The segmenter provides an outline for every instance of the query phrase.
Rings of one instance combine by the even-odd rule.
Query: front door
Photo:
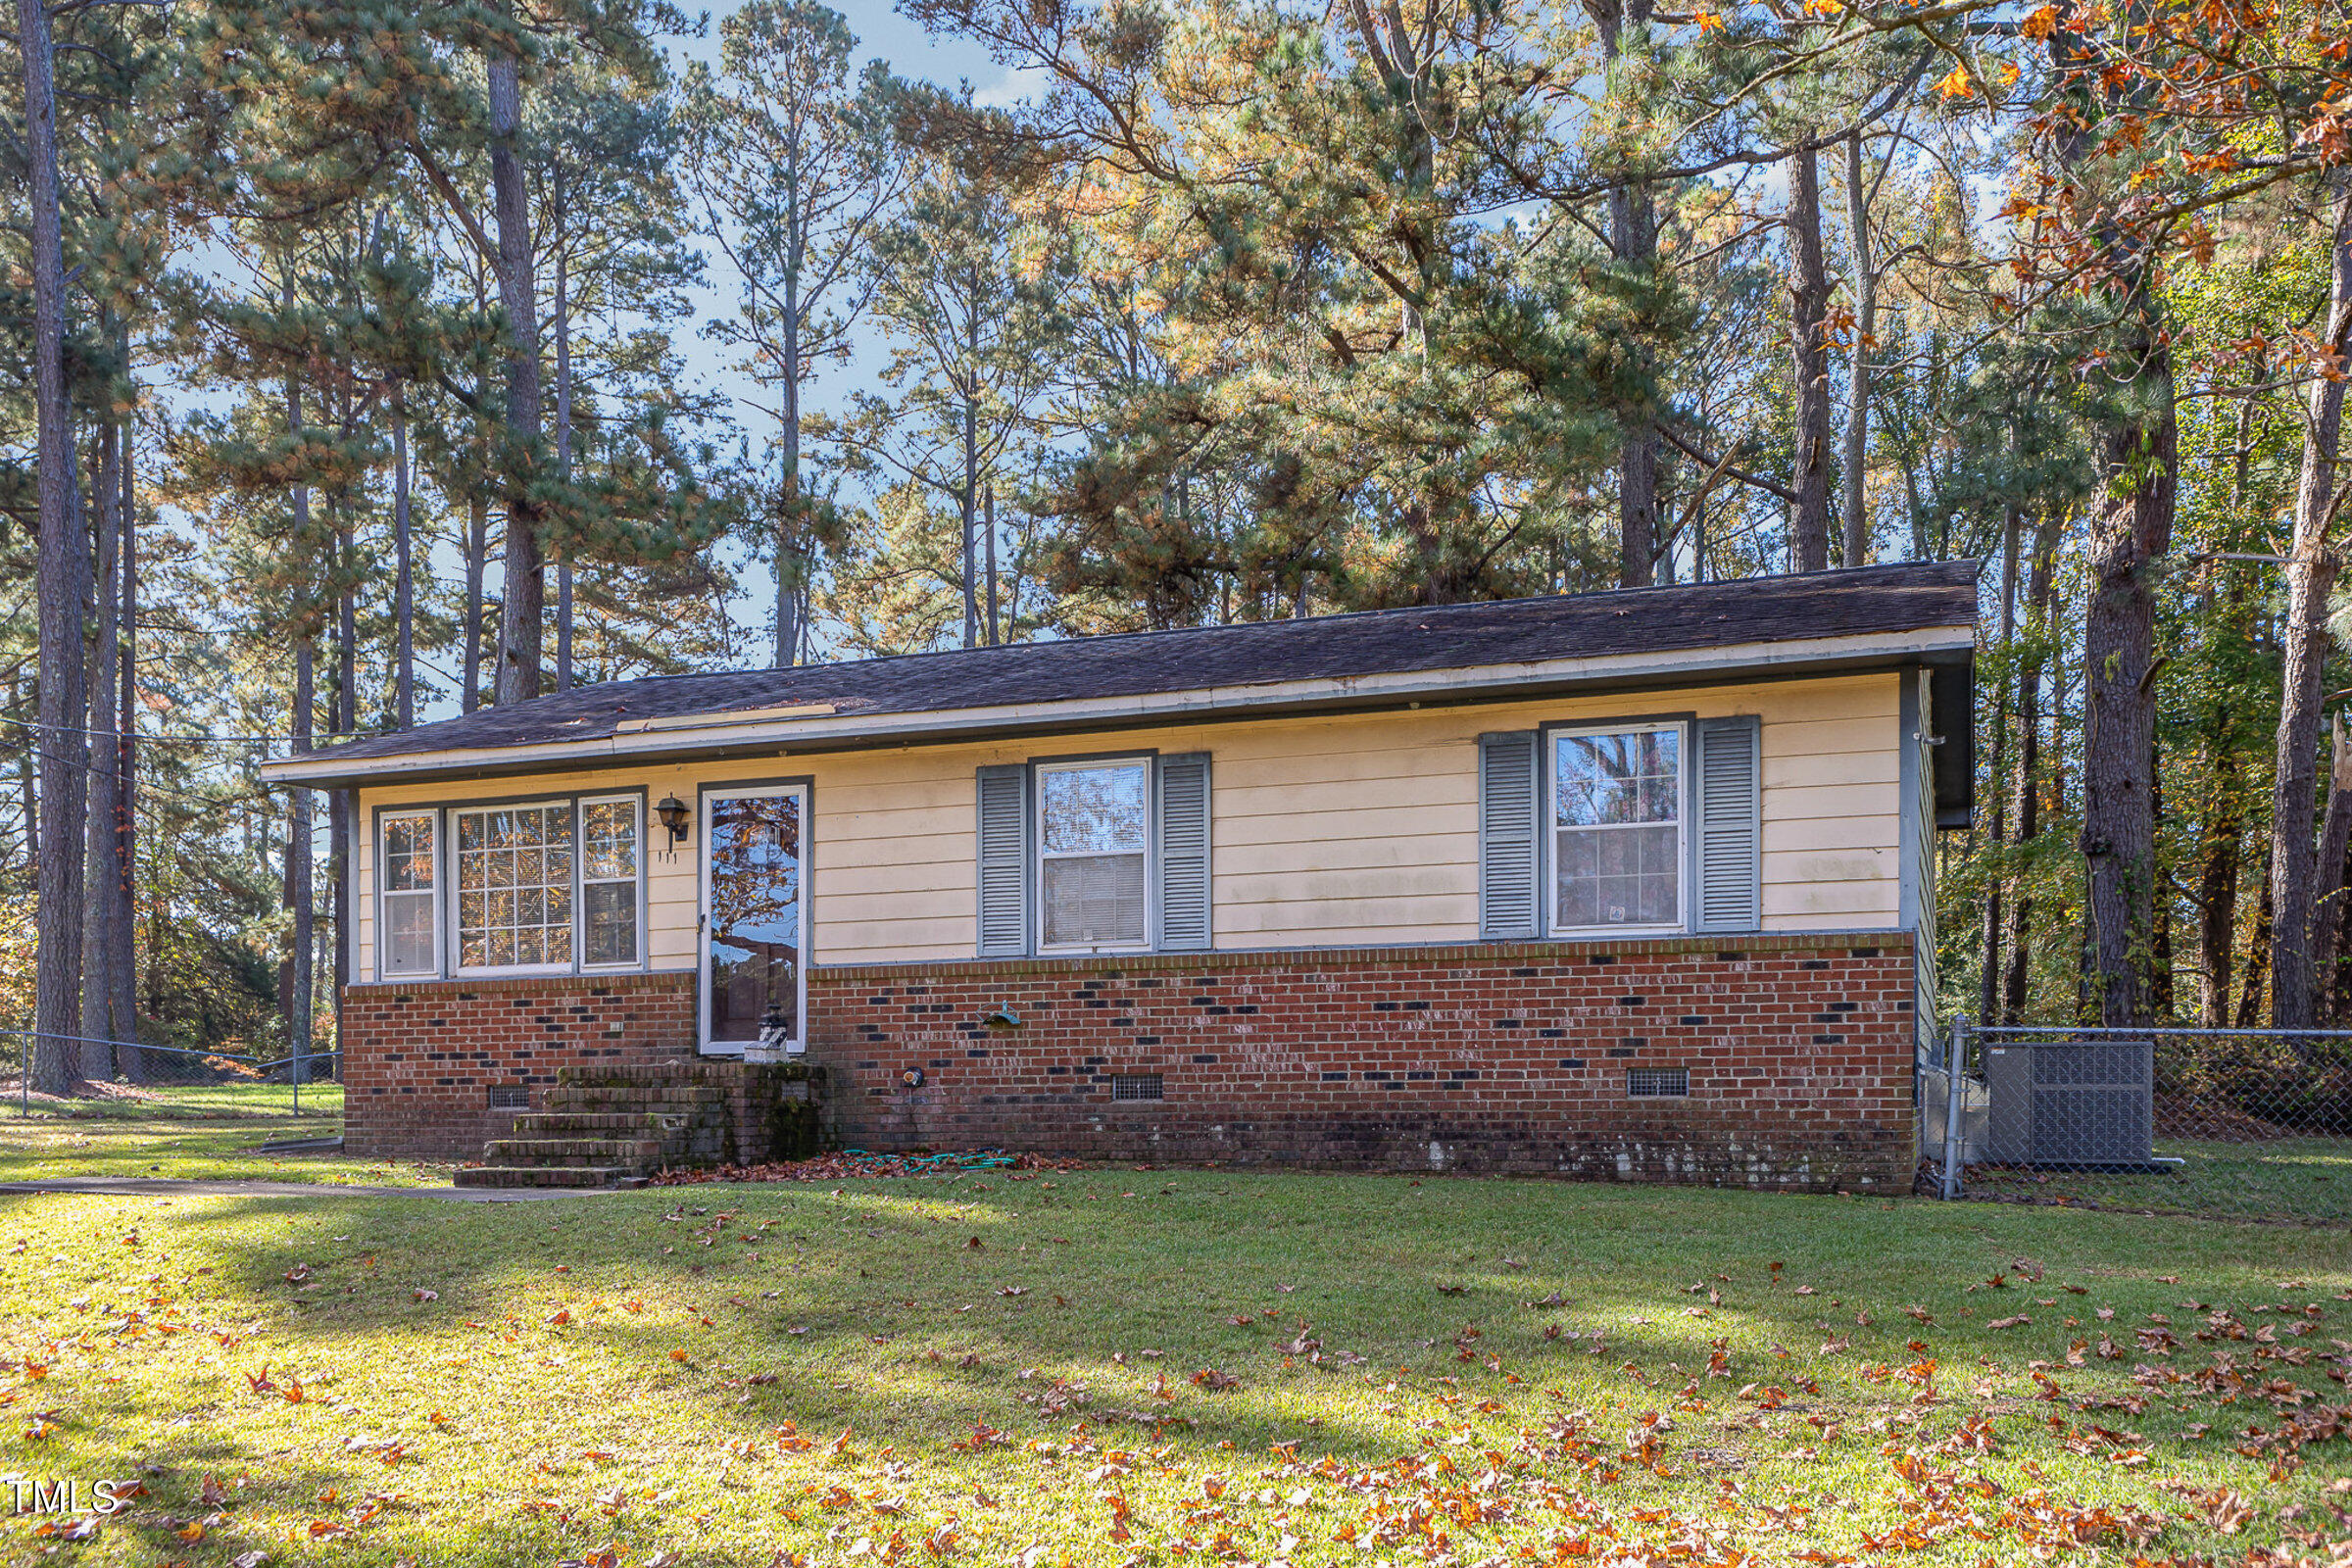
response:
[[[769,1034],[797,1053],[805,1049],[806,984],[808,898],[805,854],[806,792],[798,786],[715,790],[702,796],[704,861],[701,959],[702,1051],[710,1054],[738,1054]]]

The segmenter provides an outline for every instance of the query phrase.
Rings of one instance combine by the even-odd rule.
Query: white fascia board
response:
[[[1735,674],[1785,675],[1809,664],[1879,663],[1974,651],[1975,629],[1966,623],[1905,632],[1779,641],[1735,646],[1195,689],[1164,693],[1012,704],[970,709],[790,718],[714,715],[705,723],[582,739],[344,760],[329,755],[266,760],[259,769],[265,784],[329,787],[488,767],[507,772],[545,767],[581,768],[724,750],[815,751],[896,741],[945,740],[974,731],[1054,730],[1246,716],[1256,710],[1376,706],[1431,698],[1456,702],[1488,696],[1504,701],[1525,690],[1687,677],[1716,679]]]

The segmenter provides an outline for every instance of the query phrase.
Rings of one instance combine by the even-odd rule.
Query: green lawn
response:
[[[1970,1191],[2093,1204],[2105,1207],[2335,1224],[2352,1223],[2352,1136],[2236,1142],[2159,1138],[2155,1152],[2183,1161],[2166,1174],[2135,1175],[1984,1168],[1971,1172]]]
[[[149,1494],[72,1552],[78,1563],[222,1565],[261,1550],[274,1563],[553,1564],[612,1544],[619,1563],[1004,1565],[1386,1562],[1720,1563],[2162,1561],[2338,1536],[2352,1443],[2326,1424],[2352,1337],[2352,1254],[2342,1232],[2051,1209],[1472,1180],[1114,1170],[817,1186],[693,1187],[500,1207],[399,1198],[0,1198],[0,1354],[8,1357],[9,1469],[81,1478],[144,1476]],[[38,1549],[23,1520],[0,1524],[12,1555]]]
[[[131,1087],[114,1086],[108,1095],[90,1094],[61,1100],[37,1094],[30,1099],[28,1119],[129,1120],[283,1120],[297,1114],[295,1089],[284,1083],[226,1081]],[[299,1115],[340,1118],[343,1108],[343,1085],[327,1082],[302,1085],[299,1094]],[[0,1100],[0,1119],[27,1119],[14,1086]]]
[[[37,1101],[29,1118],[18,1114],[16,1101],[0,1104],[0,1180],[132,1176],[395,1185],[447,1185],[450,1166],[352,1159],[330,1154],[264,1154],[258,1146],[270,1141],[336,1136],[342,1131],[343,1090],[337,1083],[303,1086],[301,1115],[295,1116],[285,1085],[232,1084],[166,1087],[129,1099],[77,1099],[60,1103]]]

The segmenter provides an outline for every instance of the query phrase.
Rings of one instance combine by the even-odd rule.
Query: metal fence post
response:
[[[1962,1128],[1963,1124],[1964,1069],[1969,1024],[1968,1015],[1964,1012],[1954,1016],[1946,1064],[1946,1123],[1944,1133],[1943,1163],[1939,1196],[1942,1200],[1957,1200],[1961,1195]]]

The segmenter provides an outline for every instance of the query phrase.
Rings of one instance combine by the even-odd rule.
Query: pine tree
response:
[[[858,42],[839,14],[810,0],[757,0],[722,21],[717,70],[697,64],[685,79],[685,172],[704,213],[705,231],[724,254],[737,280],[737,315],[709,322],[707,334],[744,356],[736,368],[763,391],[774,426],[773,515],[766,520],[776,559],[774,663],[780,668],[795,662],[815,547],[840,538],[839,522],[804,481],[805,395],[820,368],[843,362],[878,274],[864,263],[868,246],[906,171],[890,123],[903,92],[880,62],[853,69]]]

